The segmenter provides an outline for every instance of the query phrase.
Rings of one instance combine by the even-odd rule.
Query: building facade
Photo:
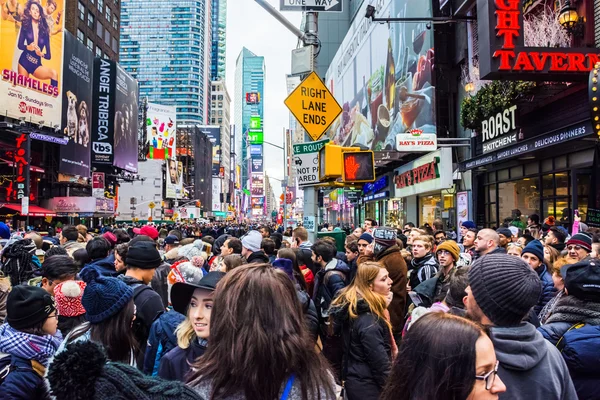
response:
[[[211,25],[212,23],[211,60],[211,80],[225,79],[226,57],[226,34],[227,12],[227,0],[212,0]]]
[[[121,4],[118,0],[67,0],[66,3],[64,16],[65,20],[65,28],[81,42],[85,44],[93,53],[97,57],[102,57],[115,61],[119,60]]]
[[[211,46],[211,2],[179,0],[170,1],[159,0],[148,3],[137,0],[125,0],[122,4],[121,37],[120,59],[122,67],[139,81],[140,98],[148,97],[148,101],[164,105],[175,105],[177,109],[177,121],[179,126],[202,124],[208,123],[210,90]]]
[[[231,99],[228,93],[225,81],[222,80],[212,81],[211,94],[211,116],[210,121],[211,125],[216,125],[220,126],[221,137],[220,142],[220,167],[223,168],[223,173],[218,173],[222,178],[221,193],[225,194],[223,203],[230,204],[231,200],[227,196],[230,191],[231,150],[231,138],[230,111]]]
[[[250,121],[252,116],[259,116],[264,130],[264,84],[266,76],[266,70],[264,56],[258,56],[246,48],[243,48],[238,57],[236,62],[235,81],[234,102],[236,133],[236,153],[239,158],[239,163],[241,167],[241,177],[242,187],[249,189],[249,184],[250,174],[248,168],[249,153],[248,152],[249,145],[247,140],[250,127]],[[254,102],[248,102],[246,94],[255,93],[259,95],[258,101]]]

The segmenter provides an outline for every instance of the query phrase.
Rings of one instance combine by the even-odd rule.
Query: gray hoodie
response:
[[[495,348],[495,352],[500,365],[498,374],[506,386],[508,391],[500,395],[500,399],[522,400],[577,400],[578,398],[566,364],[558,349],[545,340],[532,324],[524,322],[517,327],[491,327],[490,336]]]

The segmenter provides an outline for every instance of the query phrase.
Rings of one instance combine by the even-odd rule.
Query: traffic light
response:
[[[334,180],[341,178],[343,183],[352,183],[371,182],[375,181],[374,152],[369,150],[362,150],[357,147],[343,147],[331,144],[326,144],[319,152],[319,180],[322,182]]]
[[[201,202],[200,201],[196,201],[195,203],[196,207],[201,207]]]
[[[318,158],[319,162],[319,180],[323,181],[332,179],[336,179],[342,175],[342,152],[343,148],[340,146],[327,143],[320,149]]]
[[[373,151],[355,151],[351,152],[343,152],[343,182],[371,182],[375,181],[374,155]]]

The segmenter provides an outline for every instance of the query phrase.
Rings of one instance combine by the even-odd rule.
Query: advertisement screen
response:
[[[112,165],[114,157],[113,147],[114,143],[114,125],[115,93],[116,65],[114,62],[105,59],[95,58],[94,63],[93,88],[92,127],[91,135],[92,145],[91,162],[95,164]]]
[[[255,156],[262,157],[263,153],[263,146],[261,145],[250,145],[250,152],[251,156]]]
[[[254,158],[254,156],[251,160],[252,169],[252,173],[262,173],[263,171],[263,158]]]
[[[249,104],[255,104],[260,103],[260,93],[254,92],[248,92],[250,93],[246,93],[246,103]]]
[[[182,162],[178,161],[174,158],[166,160],[167,165],[166,188],[166,197],[172,199],[178,199],[183,198],[183,166]]]
[[[264,176],[261,172],[257,174],[252,174],[251,183],[251,192],[252,196],[264,196]]]
[[[93,172],[92,175],[92,193],[93,197],[100,198],[104,198],[105,184],[105,173],[101,172]]]
[[[329,129],[329,138],[339,145],[348,146],[359,144],[376,151],[396,149],[395,138],[397,133],[405,133],[417,129],[425,133],[436,133],[433,76],[434,57],[433,40],[433,30],[427,28],[426,22],[415,22],[380,24],[364,18],[355,18],[353,23],[332,61],[326,75],[325,82],[343,109],[342,113]],[[411,0],[377,0],[377,18],[407,18],[432,17],[431,1]],[[356,15],[364,15],[369,2],[365,1]]]
[[[201,126],[200,129],[204,134],[208,136],[210,140],[213,145],[213,161],[212,176],[219,176],[219,172],[221,151],[221,135],[219,126]]]
[[[175,156],[176,146],[176,106],[165,106],[153,103],[148,103],[146,124],[147,134],[147,159],[167,159]]]
[[[10,117],[53,128],[61,125],[63,45],[64,9],[64,1],[60,0],[53,1],[45,0],[40,1],[11,0],[3,2],[0,21],[0,69],[1,73],[0,88],[0,113]]]
[[[263,197],[252,197],[251,200],[251,205],[253,209],[263,209],[264,207],[264,202],[265,198]]]
[[[85,177],[90,177],[91,145],[91,121],[93,64],[94,58],[92,52],[83,44],[68,32],[64,32],[64,69],[63,73],[64,85],[61,130],[68,141],[66,145],[60,147],[60,171],[67,174]]]
[[[138,96],[138,82],[117,65],[116,77],[116,81],[114,117],[114,166],[133,173],[137,172],[138,166],[138,104],[137,100]]]

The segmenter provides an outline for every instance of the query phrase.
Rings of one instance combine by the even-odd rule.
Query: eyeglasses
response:
[[[583,247],[578,245],[569,245],[568,247],[567,245],[567,250],[569,251],[573,250],[578,251],[582,249],[583,249]]]
[[[437,257],[438,256],[443,255],[448,256],[446,255],[451,255],[451,253],[449,251],[445,250],[440,250],[436,252]]]
[[[475,375],[475,379],[477,380],[481,380],[485,381],[485,386],[486,390],[491,390],[495,381],[496,376],[497,376],[499,364],[499,361],[496,361],[496,363],[494,369],[482,376]]]

